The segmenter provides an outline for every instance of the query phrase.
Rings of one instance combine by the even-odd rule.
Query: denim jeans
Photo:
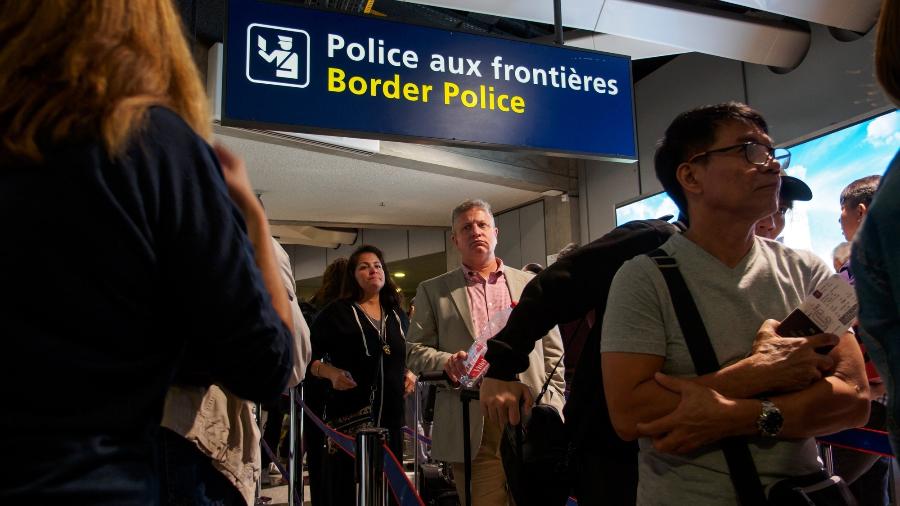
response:
[[[894,158],[885,175],[853,244],[852,253],[856,289],[860,307],[859,316],[862,338],[868,352],[885,382],[888,390],[888,408],[887,425],[895,455],[900,449],[900,406],[898,402],[900,374],[900,232],[900,154]]]
[[[9,457],[11,465],[0,476],[0,505],[31,504],[55,506],[83,505],[102,506],[153,506],[157,504],[158,483],[153,458],[153,441],[150,434],[145,438],[123,438],[111,435],[43,434],[9,434],[0,440],[0,454]]]
[[[160,482],[160,497],[162,505],[177,506],[244,506],[245,502],[238,490],[220,471],[213,467],[211,459],[200,451],[196,446],[178,434],[165,428],[161,428],[158,440],[159,450]]]

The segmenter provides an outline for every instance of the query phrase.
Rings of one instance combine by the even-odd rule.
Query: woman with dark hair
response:
[[[332,302],[340,298],[348,260],[343,257],[339,257],[330,263],[326,268],[323,274],[322,284],[315,294],[310,298],[309,302],[315,309],[316,313]]]
[[[404,330],[407,326],[406,316],[401,309],[398,291],[389,274],[381,251],[374,246],[362,245],[349,257],[341,299],[325,307],[317,317],[312,329],[312,358],[309,369],[315,377],[328,379],[332,386],[325,402],[325,420],[340,432],[351,435],[363,427],[383,427],[390,431],[389,448],[402,461],[404,410],[405,344]],[[345,482],[353,476],[353,460],[329,441],[322,483],[326,484],[324,504],[340,506],[354,503],[354,488]]]

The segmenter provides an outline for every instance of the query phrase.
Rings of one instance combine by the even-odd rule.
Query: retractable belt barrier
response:
[[[868,428],[853,428],[829,435],[816,438],[819,443],[886,457],[894,457],[887,432]],[[384,446],[384,471],[391,491],[400,506],[426,506],[415,490],[406,473],[402,464],[386,444]],[[322,420],[301,400],[294,398],[295,402],[327,437],[332,440],[348,455],[355,458],[355,443],[354,439],[330,427]],[[278,461],[266,442],[262,439],[262,446],[286,482],[288,480],[288,472]],[[404,433],[429,446],[433,443],[429,437],[419,434],[406,426],[402,428]],[[577,500],[571,496],[567,502],[567,506],[577,506]]]
[[[288,472],[279,462],[276,456],[271,449],[268,444],[264,439],[260,440],[263,451],[265,451],[269,457],[271,461],[276,467],[286,484],[289,480]],[[299,496],[294,495],[294,501],[296,505],[298,502]],[[260,471],[265,473],[265,470]]]
[[[414,489],[401,463],[387,445],[383,445],[384,455],[384,473],[387,478],[390,489],[396,500],[400,506],[426,506]],[[355,441],[348,436],[333,429],[322,420],[301,400],[295,398],[295,401],[312,421],[327,437],[331,439],[347,454],[355,458]]]
[[[432,446],[432,440],[429,438],[421,434],[418,434],[406,425],[402,429],[403,432],[408,435],[416,438],[420,442],[428,446]]]
[[[849,429],[833,434],[816,438],[819,443],[830,445],[871,454],[889,457],[894,457],[887,432],[863,427],[859,428]]]

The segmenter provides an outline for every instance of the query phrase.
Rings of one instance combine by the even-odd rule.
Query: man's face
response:
[[[477,206],[457,216],[452,228],[451,239],[462,257],[463,264],[476,265],[492,258],[497,242],[498,230],[494,225],[494,221],[490,214]]]
[[[775,234],[775,227],[776,229],[775,218],[776,212],[759,220],[755,226],[755,234],[758,236],[773,240],[777,238],[777,234]]]
[[[844,237],[848,241],[852,241],[858,229],[865,214],[865,206],[861,204],[856,206],[846,205],[842,205],[841,210],[841,214],[839,220]]]
[[[755,233],[759,236],[774,240],[782,233],[786,225],[786,214],[791,206],[786,203],[781,202],[778,206],[778,210],[774,213],[759,220],[756,225]]]
[[[755,222],[776,212],[780,183],[780,164],[773,159],[765,165],[756,165],[749,162],[741,145],[746,142],[753,142],[772,147],[772,139],[753,124],[737,120],[729,120],[719,125],[714,143],[703,151],[711,151],[732,146],[736,148],[709,154],[688,165],[688,170],[694,181],[685,186],[685,193],[699,205],[691,209],[692,219],[695,212],[724,214]]]

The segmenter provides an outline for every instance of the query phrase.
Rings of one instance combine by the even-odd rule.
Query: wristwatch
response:
[[[769,399],[761,398],[762,411],[757,420],[757,426],[761,435],[767,437],[776,437],[782,430],[784,419],[779,408],[774,405]]]

